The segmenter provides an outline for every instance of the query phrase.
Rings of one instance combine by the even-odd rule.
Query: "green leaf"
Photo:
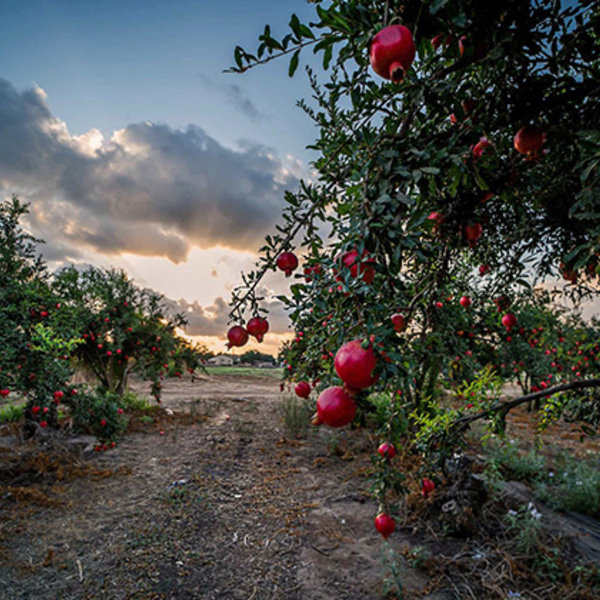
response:
[[[288,72],[289,77],[293,77],[294,74],[297,69],[299,62],[299,57],[300,51],[299,49],[294,52],[294,53],[290,61]]]

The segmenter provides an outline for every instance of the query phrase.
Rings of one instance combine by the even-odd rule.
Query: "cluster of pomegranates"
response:
[[[245,329],[243,326],[237,325],[230,328],[227,333],[228,340],[227,347],[242,347],[247,343],[250,335],[256,338],[257,342],[262,342],[266,333],[268,332],[269,328],[268,320],[261,317],[253,317],[247,322]]]

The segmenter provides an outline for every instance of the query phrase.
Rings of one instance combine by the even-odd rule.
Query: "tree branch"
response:
[[[498,402],[488,409],[472,416],[459,418],[454,424],[453,427],[463,430],[467,428],[472,422],[485,418],[496,412],[502,412],[505,414],[514,408],[527,402],[552,395],[561,392],[580,389],[600,387],[600,379],[591,379],[589,380],[575,381],[525,395],[519,397],[507,402]]]

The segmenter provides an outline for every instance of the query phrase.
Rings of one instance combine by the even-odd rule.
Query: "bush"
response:
[[[73,426],[76,431],[90,432],[94,434],[101,443],[113,442],[124,433],[127,426],[127,421],[119,395],[112,392],[98,390],[90,391],[86,389],[82,389],[70,400],[69,405],[73,422]]]

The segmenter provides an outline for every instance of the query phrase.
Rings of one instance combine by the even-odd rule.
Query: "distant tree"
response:
[[[152,381],[152,393],[159,402],[162,384],[161,380],[169,370],[170,362],[174,372],[181,372],[185,368],[193,370],[200,366],[203,351],[177,335],[177,328],[183,327],[186,321],[182,314],[169,315],[161,295],[150,290],[138,287],[123,271],[90,267],[84,270],[71,266],[61,270],[54,276],[53,289],[64,305],[74,311],[77,316],[78,332],[84,342],[76,349],[75,357],[96,376],[101,387],[107,391],[120,395],[125,391],[129,375],[134,372]]]
[[[252,350],[246,352],[239,357],[240,361],[252,364],[255,364],[261,362],[266,362],[275,363],[274,359],[271,355],[257,351]]]

